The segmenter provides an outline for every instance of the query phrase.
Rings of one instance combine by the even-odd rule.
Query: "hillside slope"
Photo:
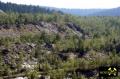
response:
[[[105,9],[57,9],[65,13],[79,16],[89,16],[91,14],[103,11]]]
[[[69,77],[74,79],[87,78],[98,78],[99,71],[99,67],[104,66],[120,66],[120,25],[120,17],[78,17],[69,15],[53,14],[43,14],[37,13],[39,14],[23,13],[16,13],[12,12],[12,13],[0,14],[0,78],[7,79],[18,79],[20,78],[39,79],[49,78],[54,79],[62,79],[67,78]]]
[[[116,8],[106,10],[99,12],[97,12],[90,15],[94,16],[120,16],[120,7]]]
[[[63,9],[65,8],[61,9],[56,9],[59,10],[65,13],[79,16],[120,16],[120,8],[118,7],[119,8],[107,9]]]

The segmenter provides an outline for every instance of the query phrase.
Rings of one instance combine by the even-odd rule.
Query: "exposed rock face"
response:
[[[57,55],[59,56],[59,57],[64,60],[69,59],[73,59],[77,57],[79,55],[72,53],[61,53]]]
[[[33,33],[34,32],[38,32],[38,31],[34,26],[33,24],[21,25],[14,24],[12,25],[8,24],[10,25],[0,25],[0,36],[3,37],[12,37],[10,36],[15,37],[20,37],[20,35],[26,34],[28,32]],[[21,26],[22,26],[22,27],[21,28]]]
[[[72,29],[76,31],[79,31],[80,33],[84,33],[83,29],[79,28],[81,27],[76,25],[77,24],[72,23],[68,23],[67,26]]]
[[[34,26],[40,31],[44,31],[49,34],[50,33],[58,33],[58,25],[54,23],[41,22],[38,24]]]
[[[10,52],[10,50],[6,48],[3,48],[5,49],[1,49],[3,50],[1,51],[3,55],[4,62],[5,64],[9,64],[10,66],[11,62],[11,57],[9,56]]]
[[[81,37],[83,35],[85,35],[85,33],[83,29],[81,28],[79,27],[81,26],[79,26],[74,23],[67,23],[65,26],[67,25],[68,26],[63,28],[58,25],[60,24],[54,23],[41,22],[37,25],[35,25],[38,30],[40,31],[44,31],[49,34],[50,33],[57,33],[55,34],[59,33],[62,34],[60,33],[64,33],[65,36],[66,34],[66,30],[70,29],[71,31],[72,29],[73,33]]]
[[[21,37],[19,36],[27,33],[29,32],[32,33],[46,32],[48,34],[58,34],[62,36],[65,36],[70,33],[70,34],[74,34],[80,37],[87,35],[85,36],[88,38],[89,38],[89,34],[86,34],[85,32],[81,27],[74,23],[70,22],[65,24],[61,26],[59,23],[51,22],[39,22],[35,24],[29,24],[19,25],[19,27],[16,26],[18,25],[13,24],[15,25],[0,25],[0,36],[5,37],[7,36],[12,37],[10,36],[17,37]],[[72,29],[72,33],[71,31]]]
[[[24,50],[27,54],[28,53],[32,52],[32,49],[35,48],[36,44],[32,43],[23,44],[17,43],[16,43],[13,48],[14,52],[19,53],[20,50]]]
[[[97,54],[93,53],[88,53],[85,55],[83,56],[88,60],[94,60],[95,61],[97,59],[102,59],[100,58],[105,59],[109,57],[106,55],[106,54],[98,52]]]
[[[31,43],[16,43],[10,46],[11,49],[10,50],[6,48],[1,51],[4,56],[3,57],[5,64],[7,64],[14,68],[15,68],[19,67],[16,65],[20,63],[20,68],[21,66],[20,70],[24,69],[27,70],[25,69],[30,69],[30,70],[34,69],[37,64],[38,64],[36,60],[37,59],[31,59],[33,58],[29,56],[32,55],[33,57],[34,51],[33,53],[35,46],[36,48],[37,44]],[[33,32],[37,30],[37,32],[42,31],[44,31],[48,33],[49,34],[59,34],[61,37],[62,35],[65,36],[70,32],[66,31],[67,29],[68,28],[71,30],[72,30],[73,34],[78,34],[76,35],[81,36],[85,33],[84,32],[80,27],[73,23],[68,23],[67,25],[68,27],[64,27],[63,29],[58,29],[60,28],[58,24],[56,23],[51,23],[43,22],[38,23],[40,24],[34,25],[33,24],[23,25],[25,26],[24,29],[23,27],[24,31],[28,31],[26,33],[29,31]],[[22,34],[22,29],[21,27],[19,30],[15,27],[11,27],[3,26],[0,31],[0,35],[3,34],[2,36],[4,36],[10,33],[9,37],[10,36],[13,34],[17,34],[15,35],[17,36]],[[70,52],[66,53],[59,53],[59,57],[64,60],[68,59],[72,59],[77,58],[78,54],[77,54],[73,52]],[[41,50],[40,48],[40,52],[41,51],[47,50],[46,53],[47,55],[53,53],[51,52],[55,49],[55,45],[50,43],[45,43],[42,47],[44,48]],[[41,78],[42,79],[50,79],[50,76],[43,76],[45,77]],[[27,79],[29,78],[20,77],[18,77],[16,78],[14,79]],[[8,29],[9,31],[6,34],[6,32]],[[6,30],[3,32],[1,31]]]
[[[24,44],[20,43],[16,42],[18,43],[12,44],[8,47],[2,46],[0,46],[0,51],[2,55],[2,57],[1,57],[4,64],[6,64],[10,66],[10,68],[14,69],[19,65],[20,65],[22,66],[23,67],[19,69],[24,69],[22,68],[26,69],[33,69],[34,67],[37,63],[37,61],[34,57],[32,58],[29,57],[33,49],[35,48],[36,44],[32,43],[28,43]],[[25,62],[29,60],[30,60],[31,58],[31,62]],[[24,64],[19,64],[22,63]]]
[[[76,35],[85,39],[91,39],[92,37],[90,34],[85,31],[79,26],[74,23],[68,23],[66,24],[68,27],[68,29],[71,29],[75,35]]]

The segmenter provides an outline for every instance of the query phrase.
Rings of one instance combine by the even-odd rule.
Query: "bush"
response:
[[[28,78],[29,79],[37,79],[39,74],[40,73],[34,70],[30,70],[32,71],[28,71],[26,74],[26,75]]]

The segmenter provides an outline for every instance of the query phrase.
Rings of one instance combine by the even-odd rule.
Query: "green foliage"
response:
[[[11,70],[9,66],[5,65],[4,64],[4,69],[2,73],[4,73],[1,75],[6,76],[10,76],[11,74]]]
[[[46,14],[38,13],[34,14],[28,13],[7,13],[5,14],[0,14],[0,24],[3,25],[10,25],[15,24],[16,26],[28,24],[39,25],[41,21],[52,23],[56,22],[55,23],[59,24],[58,28],[62,29],[62,32],[65,32],[65,37],[62,37],[59,33],[57,34],[47,34],[46,32],[42,32],[37,34],[28,33],[24,34],[19,37],[15,38],[9,37],[0,38],[0,46],[4,46],[4,48],[9,48],[12,50],[9,55],[10,56],[14,56],[14,54],[19,56],[17,65],[17,69],[21,70],[21,64],[27,60],[31,60],[35,58],[38,63],[37,68],[33,71],[28,71],[28,72],[27,76],[31,79],[36,79],[39,72],[43,73],[47,73],[46,74],[51,76],[52,78],[53,79],[63,79],[66,75],[68,70],[74,72],[72,76],[73,78],[74,79],[86,79],[84,75],[80,75],[80,77],[78,77],[74,71],[78,68],[84,70],[95,69],[99,67],[99,66],[114,65],[120,65],[120,58],[119,54],[120,50],[120,25],[120,17],[79,17],[68,15],[61,15],[57,13],[51,14]],[[19,51],[19,53],[13,51],[11,45],[17,42],[21,43],[19,44],[33,43],[37,44],[35,48],[34,47],[33,50],[31,46],[32,53],[29,53],[24,50],[23,49]],[[83,37],[79,37],[72,32],[72,31],[64,29],[68,26],[64,25],[69,22],[78,24],[80,28],[84,30]],[[4,67],[4,60],[3,59],[4,55],[0,52],[0,75],[11,75],[11,69],[8,64],[7,65],[6,63]],[[79,57],[77,57],[73,59],[69,59],[64,60],[64,56],[68,57],[70,56],[66,55],[70,53],[72,53],[78,56]],[[52,47],[54,48],[45,48],[45,44],[55,45]],[[14,63],[16,59],[13,57],[12,62]],[[63,58],[59,56],[59,54],[63,55]],[[79,55],[83,54],[83,56],[79,56]],[[2,50],[2,49],[0,49],[0,50],[1,52]],[[25,26],[20,26],[23,27]],[[76,31],[79,32],[81,31]],[[90,38],[85,38],[88,37]]]
[[[53,70],[49,71],[49,75],[50,75],[52,79],[63,79],[65,75],[65,73],[63,69],[55,69],[57,70]]]
[[[28,79],[37,79],[39,74],[40,73],[34,70],[30,70],[32,71],[28,71],[26,75],[27,75]]]

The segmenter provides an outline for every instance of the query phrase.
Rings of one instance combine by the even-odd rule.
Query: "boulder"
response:
[[[25,62],[25,63],[22,64],[22,68],[25,69],[34,69],[34,65],[31,65]]]
[[[16,79],[29,79],[26,77],[16,77],[18,78],[13,78]]]
[[[41,76],[40,79],[50,79],[50,76]]]
[[[8,54],[10,51],[10,50],[6,48],[2,50],[3,55],[4,54]]]
[[[73,53],[59,53],[58,56],[62,59],[64,60],[69,59],[73,59],[77,57],[77,54]]]
[[[28,62],[24,62],[22,65],[22,69],[34,69],[37,64],[37,62],[33,61],[26,61]]]
[[[28,43],[26,44],[32,48],[35,48],[36,44],[32,43]]]
[[[50,49],[54,48],[53,47],[52,44],[46,43],[44,47]]]

